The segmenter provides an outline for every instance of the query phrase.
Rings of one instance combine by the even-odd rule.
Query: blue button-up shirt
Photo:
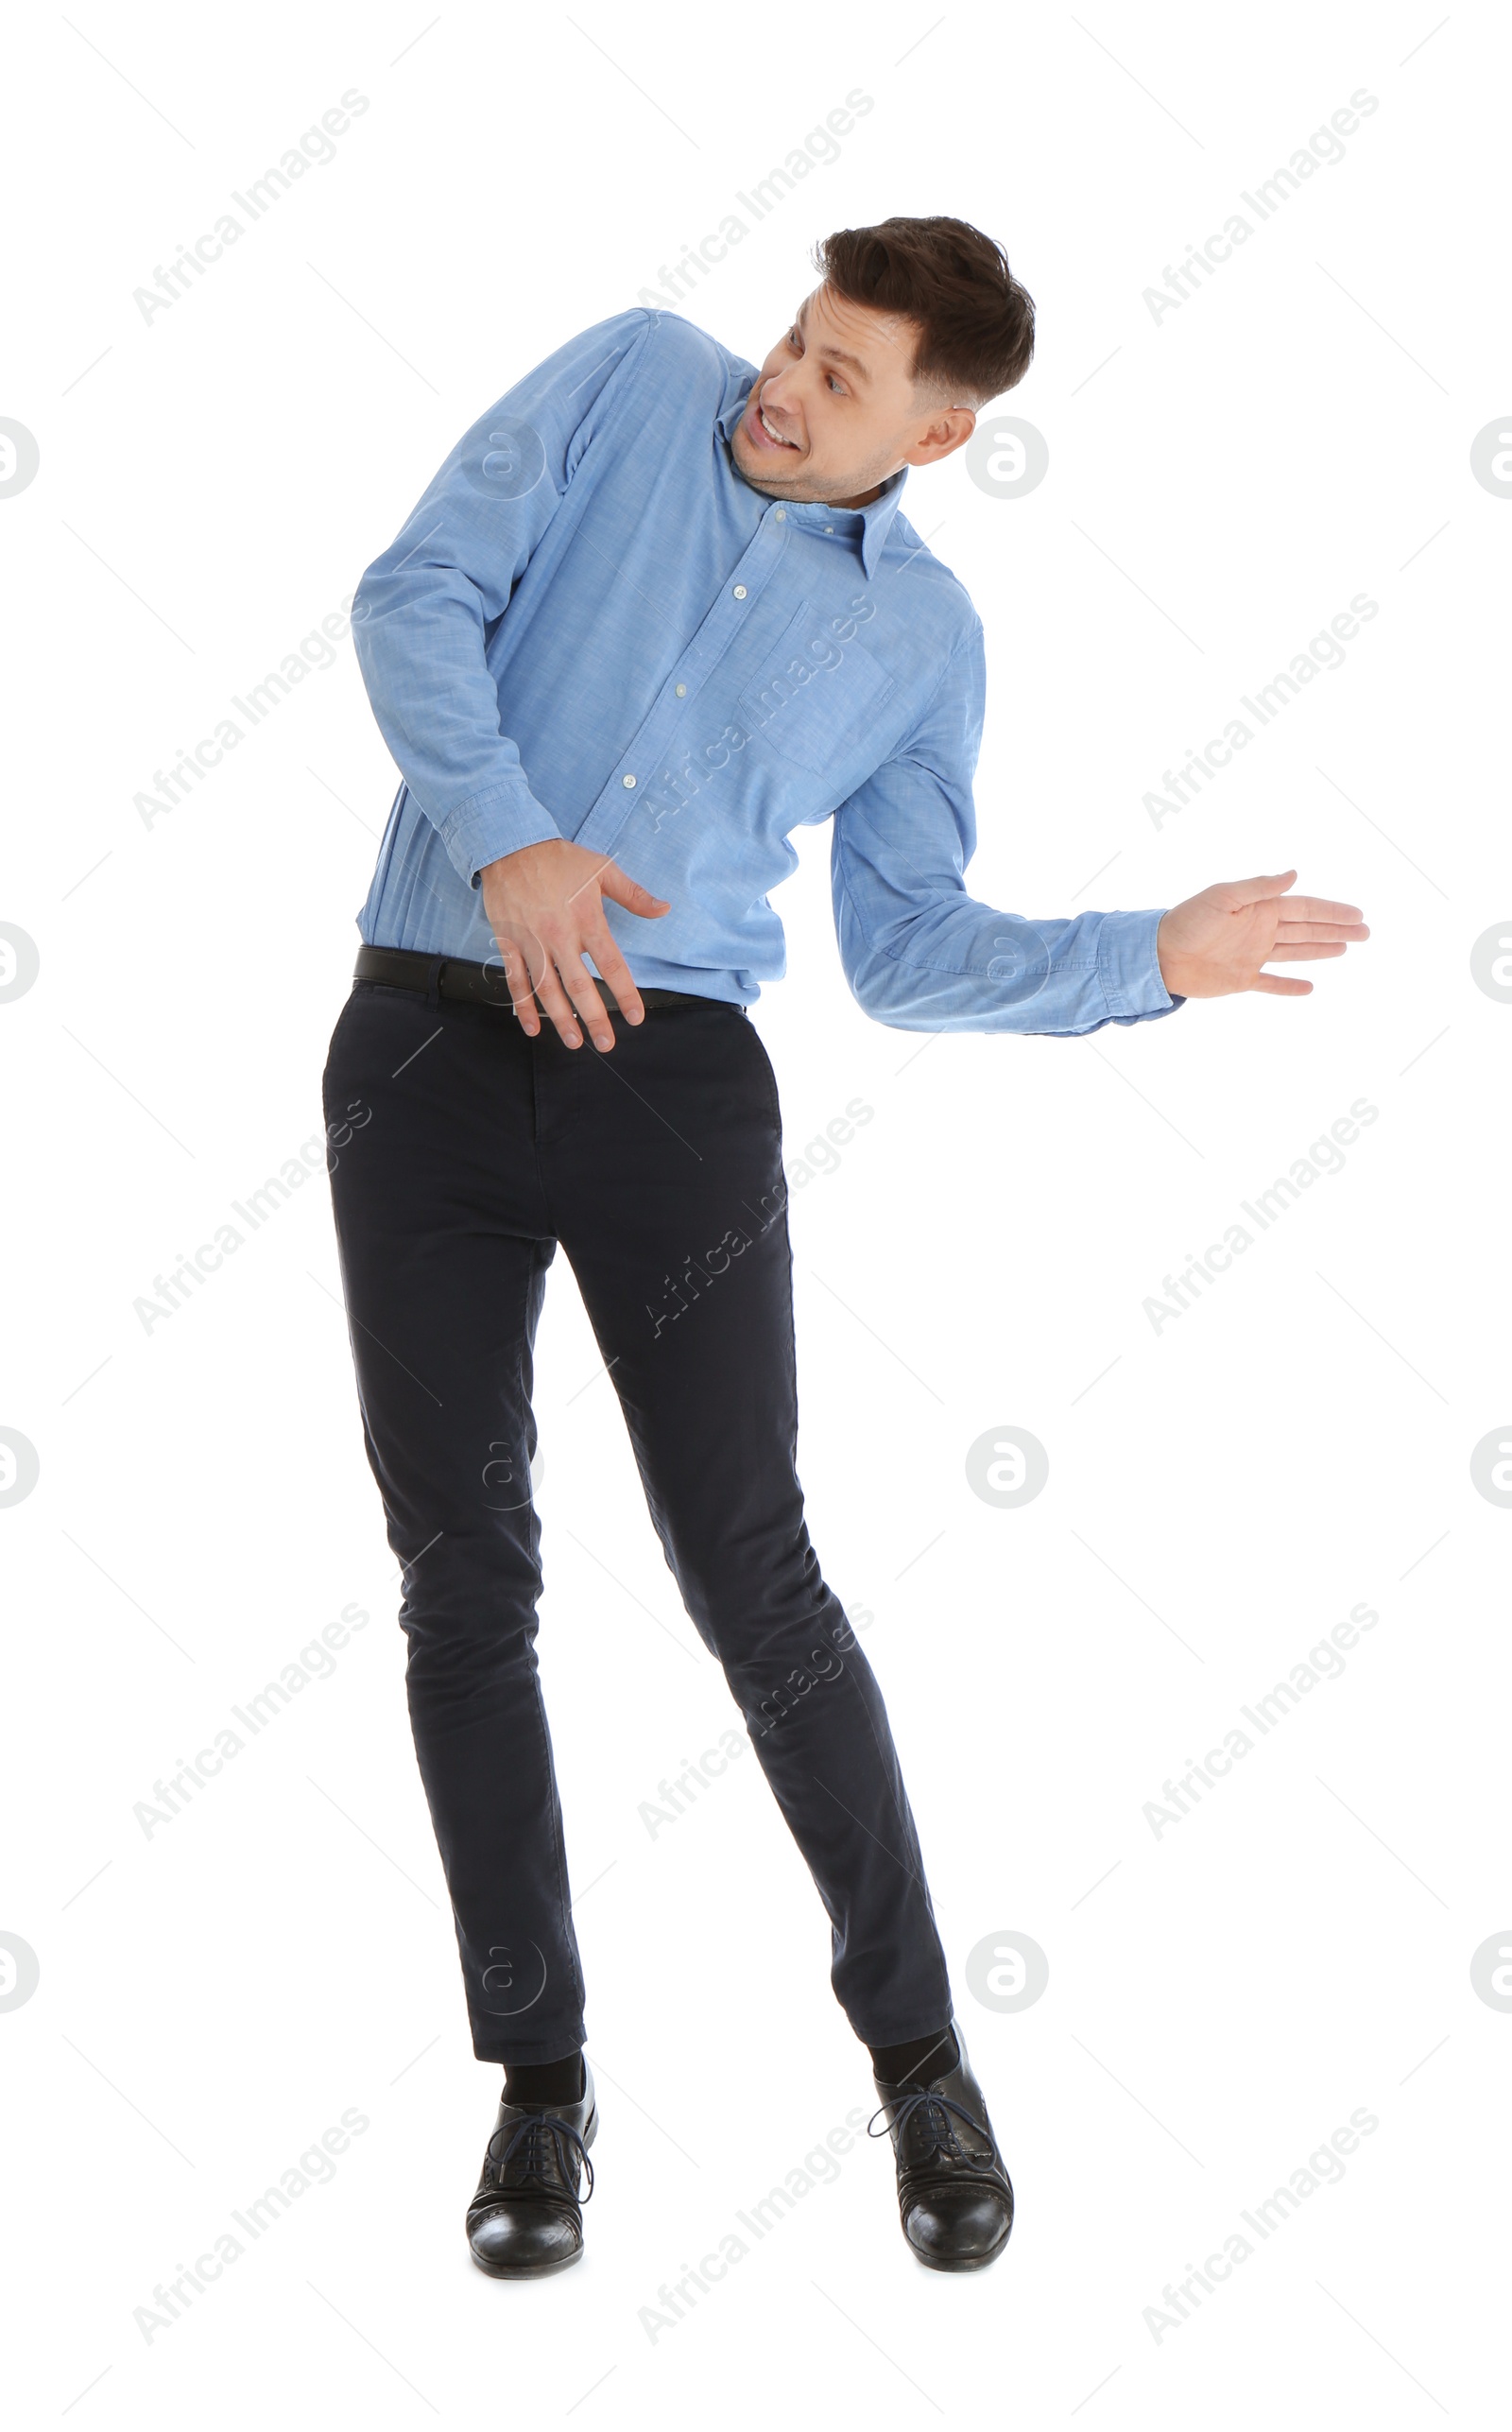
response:
[[[972,899],[962,877],[976,842],[972,787],[986,698],[982,626],[962,585],[925,547],[899,510],[904,472],[861,510],[765,498],[736,471],[728,441],[758,373],[680,317],[636,308],[584,332],[522,380],[467,432],[355,595],[353,639],[377,722],[403,777],[358,925],[365,941],[481,962],[498,959],[478,890],[482,867],[520,848],[559,836],[611,857],[673,909],[652,923],[607,903],[607,919],[637,982],[748,1003],[786,967],[782,931],[769,893],[797,865],[792,831],[833,819],[832,885],[840,954],[854,997],[876,1019],[900,1028],[1079,1033],[1171,1010],[1156,955],[1157,910],[1027,921]]]

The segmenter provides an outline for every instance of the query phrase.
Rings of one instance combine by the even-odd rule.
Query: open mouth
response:
[[[789,439],[769,420],[764,408],[754,399],[747,418],[748,427],[758,443],[780,448],[792,452],[800,452],[797,441]]]

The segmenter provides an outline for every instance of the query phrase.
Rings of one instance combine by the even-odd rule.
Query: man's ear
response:
[[[938,462],[964,446],[973,434],[977,419],[974,410],[964,407],[941,408],[930,416],[915,444],[905,452],[902,461],[910,466],[923,466]]]

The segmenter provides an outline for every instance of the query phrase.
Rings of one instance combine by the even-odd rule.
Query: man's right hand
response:
[[[479,873],[484,908],[499,949],[518,1018],[530,1037],[540,1033],[541,1013],[554,1023],[568,1048],[580,1047],[583,1039],[574,1008],[598,1050],[611,1051],[614,1034],[601,994],[582,957],[589,952],[627,1021],[636,1026],[644,1019],[644,1008],[603,912],[604,897],[646,920],[662,917],[671,907],[624,872],[613,860],[559,837],[528,846],[485,866]]]

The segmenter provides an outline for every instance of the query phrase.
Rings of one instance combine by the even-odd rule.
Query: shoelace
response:
[[[571,2193],[568,2165],[572,2147],[576,2147],[586,2180],[586,2189],[578,2200],[591,2199],[594,2183],[593,2165],[582,2137],[569,2122],[554,2114],[530,2114],[519,2120],[504,2150],[495,2157],[494,2145],[505,2130],[497,2130],[489,2141],[488,2157],[493,2170],[494,2188],[503,2188],[504,2176],[518,2148],[524,2148],[519,2170],[520,2183],[535,2179],[539,2193],[556,2193],[544,2182],[550,2157]]]
[[[990,2168],[999,2163],[995,2144],[981,2123],[969,2110],[933,2088],[919,2087],[894,2107],[883,2104],[868,2124],[868,2136],[875,2137],[896,2131],[900,2152],[904,2130],[911,2120],[921,2113],[921,2126],[931,2141],[921,2161],[939,2151],[969,2165]],[[962,2146],[949,2114],[953,2113],[979,2134],[987,2136],[989,2152],[986,2157],[973,2157]]]

